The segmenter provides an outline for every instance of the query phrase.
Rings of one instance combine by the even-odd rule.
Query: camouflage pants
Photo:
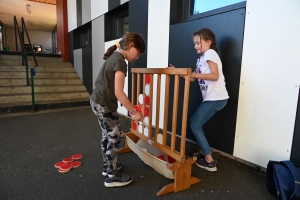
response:
[[[117,171],[117,156],[122,135],[121,127],[119,121],[119,117],[117,111],[108,112],[106,111],[106,107],[96,103],[97,102],[90,101],[91,106],[94,113],[97,116],[100,127],[101,127],[102,133],[101,145],[103,161],[104,167],[103,165],[103,170],[107,171],[108,174],[115,174]]]

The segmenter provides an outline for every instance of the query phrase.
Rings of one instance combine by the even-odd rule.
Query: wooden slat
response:
[[[141,75],[139,72],[137,75],[137,93],[136,94],[137,100],[135,105],[138,105],[139,96],[140,92],[140,87]]]
[[[135,104],[135,91],[136,87],[135,82],[136,78],[135,80],[136,75],[133,73],[132,74],[132,90],[131,99],[132,97],[131,101],[134,106]],[[131,120],[131,128],[133,125],[133,120]]]
[[[184,95],[183,108],[182,117],[182,121],[181,138],[180,151],[180,155],[182,158],[185,154],[186,136],[187,121],[188,107],[189,92],[190,84],[190,76],[186,76],[185,80]],[[191,70],[189,70],[189,74],[191,74]]]
[[[166,146],[167,139],[167,135],[168,119],[168,114],[169,102],[169,98],[170,82],[170,75],[166,75],[166,81],[165,94],[164,111],[164,116],[163,133],[163,144],[161,145]]]
[[[132,68],[132,70],[130,70],[134,73],[139,73],[156,74],[162,74],[183,75],[187,75],[188,73],[188,68]]]
[[[152,114],[153,102],[153,77],[154,79],[153,74],[149,74],[150,76],[150,96],[149,111],[149,131],[148,129],[149,134],[148,137],[149,139],[152,138],[152,116],[153,112]]]
[[[145,78],[145,74],[143,74],[143,91],[142,89],[143,93],[143,102],[142,109],[144,112],[145,109],[145,105],[146,107],[144,100],[145,102],[145,88],[146,84],[145,81],[146,83]],[[142,126],[143,128],[143,133],[144,135],[144,130],[145,126],[143,122]]]
[[[161,84],[161,74],[158,74],[157,77],[157,88],[156,95],[157,93],[156,98],[156,114],[155,112],[156,116],[155,129],[155,139],[157,142],[157,136],[159,132],[159,125],[160,109],[160,100]]]
[[[136,90],[136,86],[135,82],[136,78],[135,79],[136,76],[133,72],[132,74],[132,93],[131,97],[132,95],[132,100],[131,101],[134,106],[135,104],[135,90],[136,92],[135,88]]]
[[[179,80],[180,76],[179,75],[175,75],[174,92],[173,107],[173,111],[172,126],[171,143],[171,150],[174,151],[175,151],[176,139],[176,127],[177,123],[178,107],[178,103],[179,85]]]

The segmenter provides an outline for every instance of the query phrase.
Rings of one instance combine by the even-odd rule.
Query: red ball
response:
[[[175,159],[172,157],[168,155],[168,162],[171,164],[175,162]]]
[[[138,124],[137,126],[137,122],[133,121],[132,126],[133,129],[136,130],[137,130]]]
[[[146,74],[145,77],[145,82],[146,84],[150,84],[150,74]]]
[[[164,155],[160,155],[156,157],[164,161],[165,159]]]
[[[144,109],[144,114],[145,116],[149,116],[149,107],[145,106]]]
[[[142,105],[134,105],[135,109],[139,112],[142,113]]]
[[[144,100],[146,105],[149,105],[150,103],[150,96],[145,96],[145,100]]]

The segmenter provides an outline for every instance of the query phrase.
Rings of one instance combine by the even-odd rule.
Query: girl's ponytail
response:
[[[216,51],[217,53],[217,48],[215,40],[213,43],[213,40],[210,47],[212,47],[210,48]]]
[[[116,44],[114,45],[107,49],[107,50],[103,57],[104,60],[107,60],[111,55],[117,48],[117,45]]]

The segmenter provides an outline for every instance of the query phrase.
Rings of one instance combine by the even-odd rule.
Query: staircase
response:
[[[34,84],[36,111],[41,110],[66,107],[89,105],[89,94],[71,63],[63,62],[62,58],[50,57],[43,57],[37,56],[36,58],[39,66],[36,69],[36,74],[34,77]],[[20,112],[27,111],[32,111],[32,104],[31,85],[27,86],[26,75],[26,67],[22,66],[21,55],[6,55],[0,54],[0,113]],[[28,63],[29,67],[33,67],[34,63],[33,59],[30,55],[28,58]],[[30,69],[29,71],[29,84],[30,82]]]

